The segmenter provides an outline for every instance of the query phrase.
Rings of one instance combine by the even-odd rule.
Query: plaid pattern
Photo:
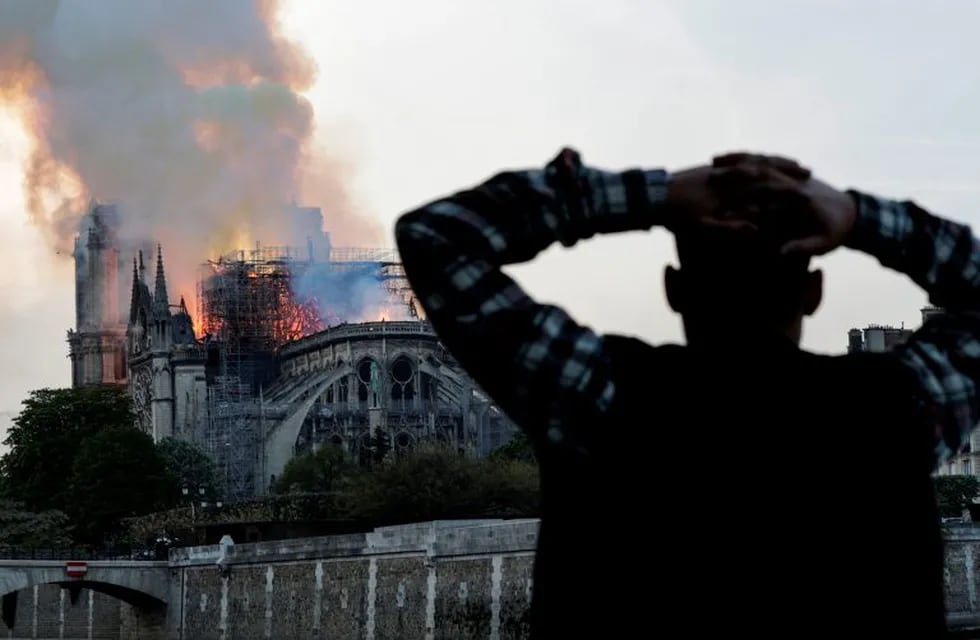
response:
[[[944,309],[945,313],[930,319],[895,354],[915,375],[920,384],[920,399],[926,418],[934,428],[936,464],[941,464],[968,443],[970,433],[980,421],[980,261],[980,241],[972,235],[970,228],[932,215],[913,203],[892,201],[852,191],[860,215],[848,246],[874,256],[885,266],[906,274],[927,292],[931,303]]]
[[[396,224],[396,235],[407,276],[441,339],[476,380],[519,425],[544,442],[588,451],[588,428],[608,412],[617,393],[602,336],[577,323],[560,308],[535,303],[500,267],[527,261],[557,241],[568,247],[597,233],[648,229],[659,223],[670,177],[663,170],[610,172],[585,167],[576,151],[565,149],[542,170],[504,172],[482,184],[403,215]],[[937,464],[962,448],[980,418],[980,246],[968,227],[935,217],[912,203],[891,201],[852,191],[861,213],[848,246],[876,256],[883,265],[904,272],[928,292],[932,302],[947,312],[930,320],[895,354],[919,382],[919,398],[927,419],[935,428]]]
[[[603,347],[603,338],[570,318],[561,308],[536,303],[499,268],[528,260],[557,241],[568,247],[595,234],[650,228],[657,224],[669,177],[663,170],[610,172],[587,168],[574,150],[565,149],[543,169],[501,173],[481,185],[401,216],[396,225],[396,237],[407,276],[441,339],[474,378],[517,423],[541,441],[586,452],[587,429],[579,428],[607,413],[616,392]]]

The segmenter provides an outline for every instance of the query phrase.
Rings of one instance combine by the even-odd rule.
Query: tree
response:
[[[474,515],[489,517],[533,517],[539,515],[540,501],[540,480],[539,469],[535,463],[524,460],[501,460],[485,459],[476,464],[477,480],[471,506]]]
[[[973,476],[937,476],[935,481],[938,509],[942,517],[959,517],[980,492],[980,480]]]
[[[277,480],[273,489],[275,493],[322,493],[331,492],[339,488],[340,482],[355,472],[356,468],[342,449],[333,445],[320,446],[316,452],[293,458],[287,464],[281,475]]]
[[[21,413],[15,418],[4,442],[10,449],[0,460],[0,475],[5,496],[23,504],[27,511],[36,512],[52,509],[63,509],[70,502],[67,492],[66,474],[74,467],[75,458],[85,438],[103,430],[132,426],[133,420],[130,400],[124,389],[113,387],[93,387],[72,389],[44,389],[33,391],[25,401]]]
[[[123,517],[148,513],[171,506],[174,498],[174,479],[167,472],[164,460],[156,448],[151,437],[132,426],[103,430],[85,439],[75,457],[68,486],[72,500],[66,509],[78,527],[78,539],[97,545],[118,532],[118,522]]]
[[[39,513],[34,513],[24,510],[22,505],[13,501],[0,499],[0,545],[27,547],[55,548],[68,547],[71,543],[69,517],[61,511],[50,510]]]
[[[172,500],[175,505],[182,499],[184,487],[193,500],[202,495],[200,489],[204,490],[203,496],[211,502],[218,499],[224,494],[218,480],[214,463],[207,455],[192,443],[172,438],[165,438],[157,443],[156,448],[164,463],[165,469],[173,484],[172,489],[173,493]]]
[[[530,440],[524,431],[518,431],[509,442],[497,448],[490,452],[489,458],[501,460],[509,460],[529,462],[534,463],[536,459],[534,450]]]
[[[355,476],[343,493],[351,517],[379,523],[399,523],[451,518],[532,516],[538,514],[539,486],[537,468],[528,462],[495,460],[473,460],[447,447],[422,447],[391,463]]]
[[[376,465],[382,464],[392,447],[391,436],[380,427],[376,428],[364,439],[363,444],[359,451],[359,463],[362,468],[369,469]]]

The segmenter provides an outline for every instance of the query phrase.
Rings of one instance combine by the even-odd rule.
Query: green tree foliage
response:
[[[82,441],[102,430],[131,426],[133,422],[130,401],[124,389],[112,387],[94,387],[74,389],[44,389],[33,391],[23,404],[23,410],[14,420],[3,443],[10,449],[0,460],[0,473],[6,497],[22,503],[28,511],[38,512],[50,509],[59,509],[71,502],[65,475],[72,469]]]
[[[332,445],[321,446],[315,453],[295,457],[288,462],[282,474],[277,480],[272,490],[276,493],[309,493],[332,492],[340,488],[341,483],[353,474],[355,467],[342,449]]]
[[[410,522],[437,519],[484,517],[512,517],[537,515],[539,496],[537,468],[528,463],[519,461],[473,460],[447,448],[432,447],[420,449],[394,462],[354,476],[344,493],[351,517],[377,522]]]
[[[31,393],[4,441],[10,450],[0,461],[0,487],[3,497],[22,505],[21,511],[29,515],[10,516],[12,522],[27,523],[34,517],[39,527],[57,528],[60,517],[55,511],[67,514],[64,531],[69,532],[68,522],[73,525],[75,542],[99,544],[113,534],[121,517],[149,512],[177,504],[181,499],[181,488],[185,482],[204,489],[209,498],[217,497],[218,489],[213,466],[207,457],[191,445],[174,441],[163,441],[158,448],[149,436],[134,428],[130,399],[122,387],[93,387],[76,389],[42,389]]]
[[[359,452],[359,463],[362,468],[368,469],[383,463],[392,448],[391,438],[388,433],[377,427],[373,432],[369,434]]]
[[[172,438],[165,438],[156,444],[157,451],[163,461],[166,471],[172,482],[172,500],[175,504],[182,500],[184,487],[188,490],[188,495],[197,500],[201,495],[200,489],[204,489],[203,497],[210,502],[222,497],[223,491],[218,479],[214,463],[207,455],[192,443]]]
[[[962,513],[980,493],[980,482],[975,476],[937,476],[935,481],[938,509],[942,517],[960,517]]]
[[[13,501],[0,499],[0,547],[7,545],[21,547],[64,548],[71,544],[69,517],[61,511],[50,510],[39,513],[34,513],[24,510],[23,506]]]
[[[530,517],[538,514],[540,494],[538,469],[535,464],[522,460],[511,460],[501,456],[478,460],[467,457],[448,447],[423,447],[367,468],[354,463],[344,451],[332,446],[324,446],[315,453],[295,458],[290,461],[273,489],[282,496],[309,499],[319,496],[324,498],[332,517],[364,521],[367,525],[403,523],[439,519],[494,517]],[[321,509],[316,517],[324,517]]]
[[[474,499],[471,503],[472,516],[501,517],[531,517],[539,515],[540,497],[540,477],[538,467],[533,463],[521,460],[501,461],[489,459],[482,461],[474,461],[477,480]]]
[[[68,486],[72,500],[65,508],[78,527],[78,539],[91,543],[99,543],[116,532],[118,521],[124,517],[148,513],[171,506],[174,498],[174,480],[167,472],[164,461],[154,445],[152,438],[131,426],[104,430],[85,439],[80,446],[75,457]]]
[[[489,457],[493,459],[512,460],[535,463],[536,459],[533,447],[525,432],[519,431],[508,443],[495,449],[491,452]]]

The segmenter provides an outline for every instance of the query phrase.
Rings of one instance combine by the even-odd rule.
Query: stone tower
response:
[[[133,279],[128,329],[128,357],[130,372],[130,388],[138,427],[158,441],[169,436],[191,441],[201,439],[207,420],[206,400],[205,357],[203,349],[195,338],[192,321],[183,299],[173,312],[169,301],[162,252],[158,245],[155,279],[152,294],[146,282],[142,253],[133,266]]]
[[[80,233],[75,240],[74,252],[76,291],[76,328],[68,332],[69,354],[72,366],[72,387],[106,384],[127,384],[126,343],[126,324],[119,305],[121,279],[119,265],[120,252],[118,238],[119,217],[115,206],[94,204],[83,220]]]

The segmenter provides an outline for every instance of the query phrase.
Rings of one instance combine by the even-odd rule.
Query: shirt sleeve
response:
[[[911,202],[898,202],[852,191],[858,210],[858,219],[848,245],[876,257],[885,266],[906,274],[927,292],[931,303],[942,308],[943,312],[929,319],[895,354],[914,374],[919,384],[919,399],[935,436],[936,466],[942,464],[968,442],[970,433],[980,421],[980,275],[980,243],[969,227],[933,215]]]
[[[556,241],[568,247],[595,234],[648,229],[660,222],[669,176],[662,170],[609,172],[584,166],[577,152],[566,148],[544,168],[504,172],[473,188],[436,201],[400,217],[395,228],[398,247],[410,283],[438,336],[473,378],[538,445],[589,449],[589,427],[604,417],[617,394],[603,337],[578,323],[559,307],[535,302],[501,268],[529,260]]]

